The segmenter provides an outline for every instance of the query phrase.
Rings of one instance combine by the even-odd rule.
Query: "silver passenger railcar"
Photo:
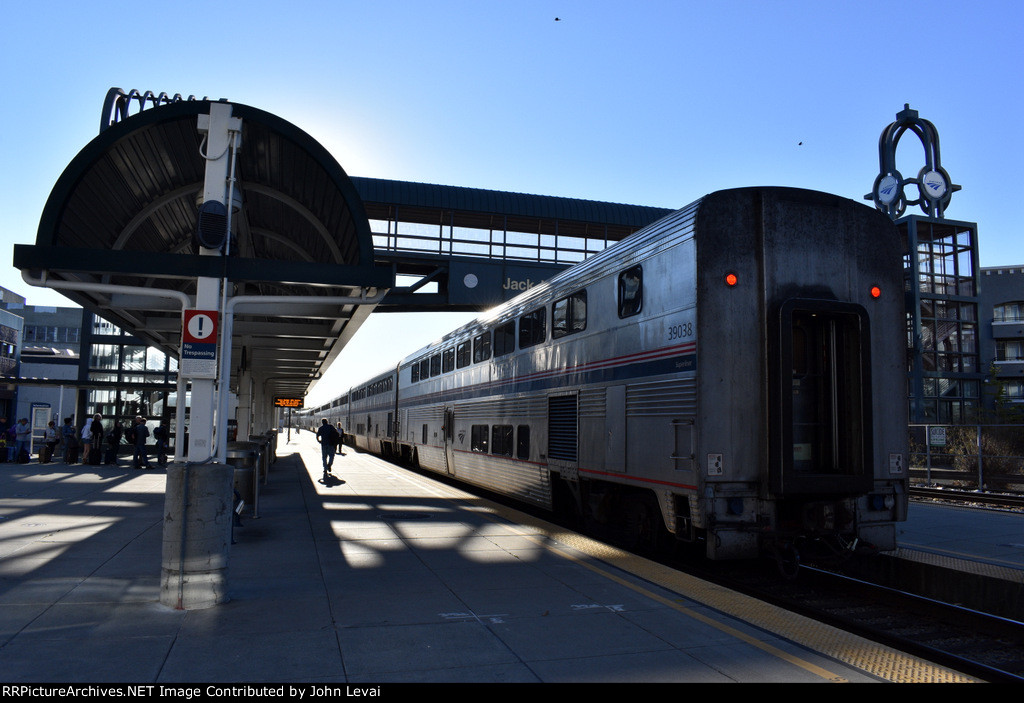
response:
[[[906,517],[907,497],[902,243],[893,222],[868,206],[828,194],[788,188],[748,188],[713,193],[511,300],[397,364],[396,368],[348,392],[348,404],[331,409],[359,448],[389,456],[544,507],[619,526],[638,541],[650,542],[667,533],[685,541],[704,540],[711,558],[747,558],[766,548],[788,552],[814,544],[845,551],[859,544],[885,550],[895,547],[895,525]]]

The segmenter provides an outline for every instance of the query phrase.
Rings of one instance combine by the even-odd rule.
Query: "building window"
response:
[[[996,361],[1020,361],[1024,360],[1024,341],[996,341]]]
[[[995,322],[1019,322],[1024,321],[1024,302],[1011,302],[1001,304],[994,307],[993,316]]]

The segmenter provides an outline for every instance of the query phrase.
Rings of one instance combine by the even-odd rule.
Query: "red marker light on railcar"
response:
[[[725,277],[725,281],[728,286],[732,287],[736,286],[738,282],[738,278],[736,274],[732,273],[728,273]]]
[[[870,293],[873,298],[880,298],[882,292],[879,286],[871,286]]]

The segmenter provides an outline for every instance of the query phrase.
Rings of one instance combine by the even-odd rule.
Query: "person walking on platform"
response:
[[[137,416],[135,419],[136,424],[134,428],[134,469],[150,469],[147,452],[146,441],[149,436],[149,431],[142,416]]]
[[[338,441],[338,434],[336,429],[330,424],[328,419],[323,418],[321,427],[317,430],[316,437],[321,446],[324,474],[325,478],[331,472],[334,458]]]

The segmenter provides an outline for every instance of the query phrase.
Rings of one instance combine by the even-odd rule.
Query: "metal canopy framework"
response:
[[[195,300],[197,276],[229,280],[238,305],[234,308],[231,367],[233,376],[245,371],[262,384],[265,395],[303,395],[357,330],[386,290],[394,286],[394,268],[376,265],[367,217],[357,190],[333,157],[304,131],[274,115],[244,105],[232,104],[232,114],[243,122],[241,147],[237,154],[235,199],[230,256],[200,256],[195,239],[206,157],[204,136],[197,128],[198,116],[210,113],[211,100],[176,102],[145,110],[107,127],[75,157],[57,182],[43,210],[35,246],[16,245],[14,262],[28,281],[56,287],[76,303],[176,357],[180,349],[183,299]]]

